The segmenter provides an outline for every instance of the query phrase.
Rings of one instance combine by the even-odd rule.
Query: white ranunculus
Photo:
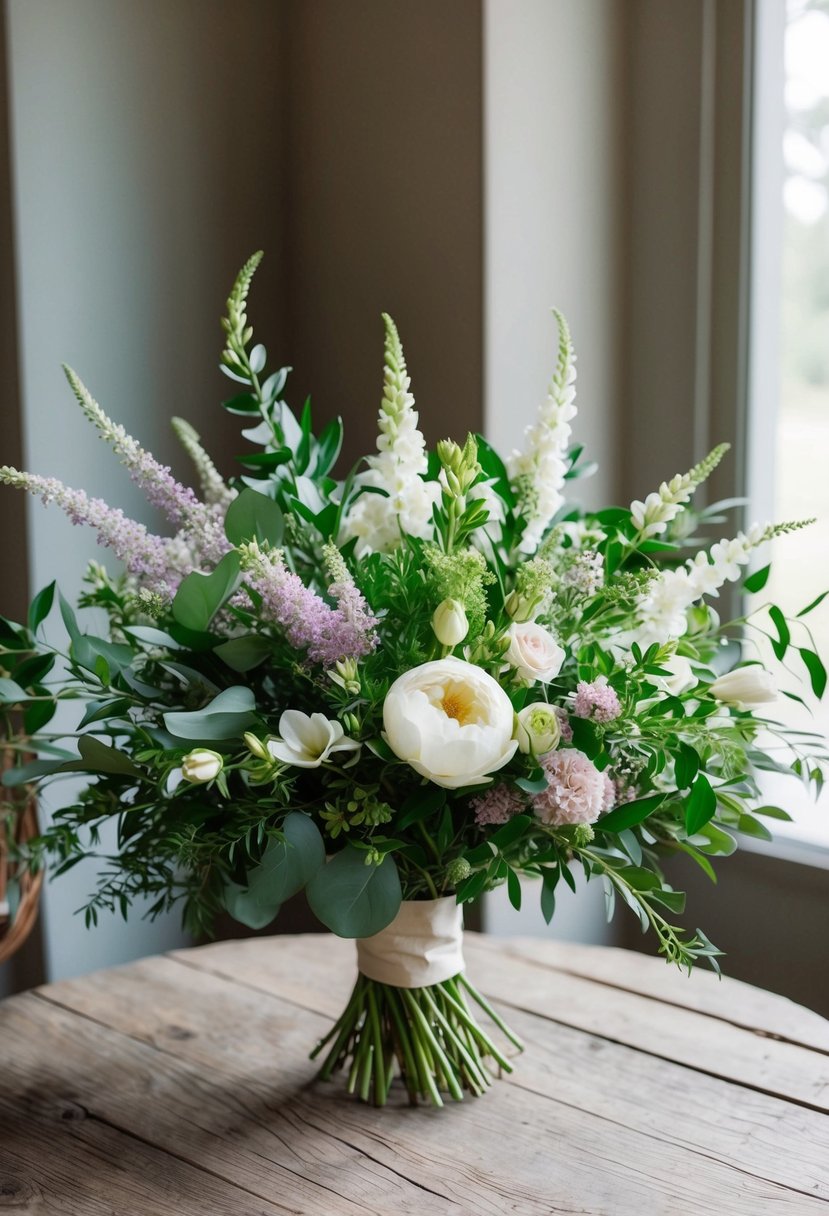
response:
[[[757,666],[747,666],[724,674],[710,685],[710,692],[717,699],[726,704],[739,708],[746,708],[775,701],[777,697],[777,689],[773,678],[764,668]]]
[[[674,654],[668,658],[660,661],[658,666],[670,673],[669,675],[657,675],[649,676],[649,681],[659,689],[671,696],[678,696],[696,686],[698,679],[694,673],[688,658],[682,655]]]
[[[306,714],[297,710],[288,710],[282,713],[279,723],[280,738],[270,738],[266,745],[269,753],[275,759],[289,765],[306,768],[318,767],[336,753],[358,751],[361,743],[345,736],[342,725],[338,721],[328,719],[321,713]]]
[[[188,753],[181,762],[181,777],[188,782],[195,784],[207,783],[215,779],[223,769],[223,757],[217,752],[204,748],[197,748]]]
[[[542,756],[553,750],[559,743],[561,731],[559,719],[552,707],[543,701],[525,706],[518,714],[515,735],[521,752],[527,754],[531,752],[537,756]]]
[[[432,628],[437,638],[444,646],[455,647],[466,637],[469,629],[469,622],[463,606],[460,602],[454,599],[444,599],[438,606],[432,618]]]
[[[556,677],[560,671],[566,654],[552,634],[542,626],[529,622],[513,622],[507,631],[510,643],[505,655],[506,662],[513,667],[521,678],[529,683],[539,682],[546,683]]]
[[[383,714],[386,741],[398,757],[422,775],[441,786],[452,789],[486,783],[490,774],[502,768],[514,755],[518,744],[513,738],[514,713],[510,700],[496,680],[480,668],[457,658],[449,657],[418,666],[405,673],[393,683],[385,699]]]

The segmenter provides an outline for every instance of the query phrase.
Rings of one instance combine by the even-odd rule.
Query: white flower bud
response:
[[[183,779],[194,784],[200,784],[209,782],[215,779],[223,769],[223,757],[218,753],[209,749],[197,748],[186,755],[182,760],[181,769]]]
[[[505,609],[512,620],[518,623],[531,622],[540,603],[540,599],[529,600],[514,590],[508,594],[505,603]]]
[[[561,731],[559,719],[552,706],[544,702],[529,704],[518,713],[514,737],[517,739],[520,752],[527,754],[531,752],[538,756],[542,756],[553,750],[559,743]]]
[[[710,685],[710,692],[717,699],[726,704],[739,708],[745,708],[771,702],[777,699],[777,689],[772,677],[764,668],[757,666],[751,666],[736,669],[721,676]]]
[[[452,599],[445,599],[438,606],[432,618],[432,627],[437,638],[444,646],[455,647],[466,637],[469,627],[468,619],[463,606],[459,601]]]

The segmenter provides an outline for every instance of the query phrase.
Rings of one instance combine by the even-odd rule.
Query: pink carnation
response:
[[[472,800],[471,805],[475,812],[475,819],[479,826],[503,824],[525,808],[525,800],[515,790],[503,783],[489,788],[484,794]]]
[[[608,723],[621,715],[621,707],[617,694],[608,684],[606,677],[602,676],[590,683],[582,681],[578,684],[573,703],[573,713],[579,718],[591,718],[598,723]]]
[[[608,776],[598,770],[586,755],[576,749],[555,750],[540,760],[548,781],[548,788],[533,797],[533,808],[538,819],[551,826],[559,826],[594,822],[602,812],[610,809],[615,799],[615,790]]]

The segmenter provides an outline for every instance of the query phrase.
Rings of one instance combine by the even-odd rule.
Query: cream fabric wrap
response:
[[[402,988],[426,987],[453,977],[464,969],[462,950],[462,909],[453,896],[433,900],[412,900],[403,902],[395,919],[384,929],[370,937],[356,940],[358,970],[369,979]]]

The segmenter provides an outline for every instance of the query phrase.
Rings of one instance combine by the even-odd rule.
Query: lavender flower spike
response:
[[[94,399],[76,373],[64,364],[65,375],[85,415],[96,427],[101,435],[113,448],[130,471],[132,478],[142,489],[150,502],[164,513],[176,529],[188,525],[195,529],[201,526],[206,509],[199,501],[193,491],[175,480],[168,467],[162,465],[119,425],[113,422]]]
[[[348,656],[354,658],[363,657],[378,645],[379,639],[374,631],[378,622],[355,583],[338,548],[330,542],[323,547],[324,560],[332,581],[327,591],[337,602],[336,614],[341,620],[339,636],[343,643],[348,645]]]
[[[290,645],[298,650],[306,650],[309,661],[331,668],[342,659],[359,657],[367,652],[364,635],[355,638],[355,631],[340,608],[334,610],[317,594],[305,586],[300,578],[286,567],[280,550],[263,551],[255,541],[239,546],[243,567],[249,574],[249,585],[261,596],[263,613],[282,629]]]
[[[9,466],[0,466],[0,482],[23,489],[41,498],[44,504],[56,503],[74,524],[89,524],[97,533],[98,544],[109,548],[126,566],[128,572],[139,577],[150,589],[169,594],[180,580],[183,571],[174,569],[166,540],[148,532],[145,526],[129,518],[119,509],[111,507],[100,498],[91,498],[83,491],[69,488],[59,480],[19,471]]]

